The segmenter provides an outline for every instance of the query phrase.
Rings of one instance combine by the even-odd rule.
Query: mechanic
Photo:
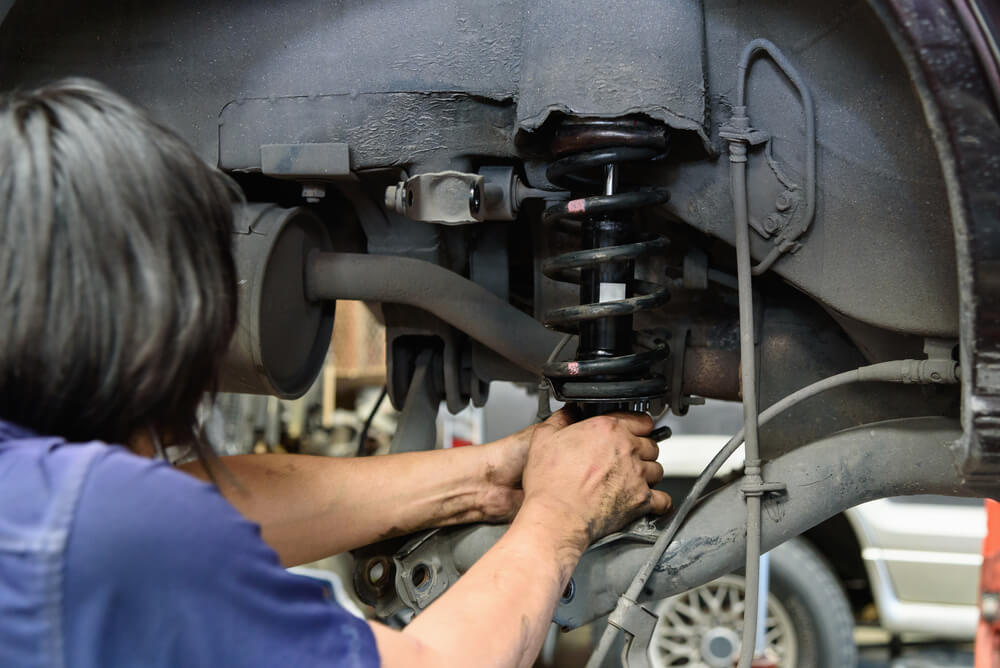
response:
[[[0,101],[0,648],[0,666],[141,666],[527,666],[533,662],[576,562],[589,543],[646,512],[666,512],[670,498],[650,487],[662,477],[648,416],[622,414],[572,423],[565,411],[534,427],[485,446],[357,459],[284,455],[215,458],[197,426],[196,409],[213,384],[235,323],[236,289],[230,243],[237,186],[143,112],[93,81],[67,80],[29,92],[13,93]],[[457,583],[402,631],[356,619],[325,597],[321,585],[282,568],[420,529],[472,521],[513,521],[505,536]],[[192,444],[198,463],[174,469],[161,456],[168,444]]]

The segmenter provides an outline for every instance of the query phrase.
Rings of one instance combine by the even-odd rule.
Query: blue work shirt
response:
[[[316,666],[366,668],[380,665],[370,627],[330,600],[319,582],[284,571],[274,551],[261,540],[258,526],[244,519],[213,487],[159,462],[136,456],[124,448],[100,443],[70,444],[57,437],[41,437],[0,420],[0,666],[6,668],[67,667],[71,668],[268,666],[295,668]]]

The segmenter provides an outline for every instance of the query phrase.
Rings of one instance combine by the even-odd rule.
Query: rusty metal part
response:
[[[682,391],[686,394],[709,398],[735,401],[741,398],[739,371],[740,367],[740,356],[738,350],[687,347],[684,352],[684,363]]]

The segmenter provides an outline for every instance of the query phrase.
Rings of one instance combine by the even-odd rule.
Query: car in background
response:
[[[847,510],[844,514],[854,530],[865,566],[881,626],[893,634],[920,633],[948,639],[968,641],[973,639],[979,615],[977,605],[982,543],[986,530],[986,519],[983,501],[935,496],[912,496],[875,500]]]

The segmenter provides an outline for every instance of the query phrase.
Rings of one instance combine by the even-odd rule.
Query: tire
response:
[[[770,562],[770,593],[768,605],[769,639],[769,654],[778,661],[779,668],[855,668],[857,658],[853,635],[853,618],[848,601],[833,572],[822,557],[805,539],[796,538],[772,550]],[[654,668],[734,665],[734,661],[708,657],[702,650],[710,638],[718,638],[738,656],[742,617],[741,607],[745,583],[742,574],[731,574],[690,591],[661,601],[655,608],[660,616],[650,647],[649,660]]]

